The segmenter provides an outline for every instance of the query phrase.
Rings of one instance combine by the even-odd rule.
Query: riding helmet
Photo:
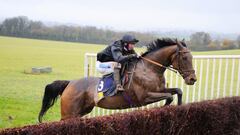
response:
[[[121,40],[123,41],[121,42],[128,43],[132,43],[134,44],[140,41],[138,40],[132,35],[129,35],[127,34],[123,36]]]

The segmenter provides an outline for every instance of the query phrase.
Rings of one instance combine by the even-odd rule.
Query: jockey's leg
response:
[[[117,91],[124,91],[124,89],[122,85],[121,86],[120,72],[120,67],[116,66],[115,68],[114,66],[114,79],[116,83]]]

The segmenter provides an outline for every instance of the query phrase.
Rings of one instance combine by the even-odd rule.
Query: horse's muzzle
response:
[[[196,75],[195,74],[191,74],[184,79],[186,84],[189,85],[194,85],[194,84],[197,80]]]

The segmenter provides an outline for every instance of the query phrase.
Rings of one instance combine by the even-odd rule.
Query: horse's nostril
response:
[[[191,78],[190,81],[195,82],[196,80],[196,78]]]

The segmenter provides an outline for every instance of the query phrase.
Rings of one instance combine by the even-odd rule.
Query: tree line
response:
[[[83,26],[85,27],[77,26],[58,25],[54,26],[47,26],[40,21],[33,21],[24,16],[18,16],[20,17],[9,18],[4,20],[0,26],[0,35],[7,36],[21,37],[39,39],[45,39],[52,40],[65,41],[76,42],[87,43],[104,44],[108,44],[116,40],[116,39],[120,39],[126,32],[116,32],[111,30],[105,29],[100,29],[96,27],[90,26]],[[132,34],[133,34],[141,41],[140,44],[141,45],[147,44],[148,42],[153,40],[155,38],[152,34],[136,32],[127,32],[127,33]]]
[[[112,30],[106,29],[102,29],[92,26],[74,26],[62,25],[48,26],[40,21],[33,21],[24,16],[20,16],[18,17],[8,18],[3,21],[0,25],[0,35],[5,36],[9,36],[29,38],[40,39],[63,41],[77,42],[86,43],[105,44],[109,44],[117,39],[120,39],[123,35],[127,33],[135,35],[140,41],[137,46],[142,46],[147,44],[151,41],[161,36],[152,33],[130,32],[117,32]],[[195,51],[217,50],[226,49],[233,49],[240,48],[240,34],[236,40],[222,39],[224,40],[216,40],[212,39],[210,34],[205,32],[197,32],[192,34],[187,42],[190,48]]]
[[[240,35],[238,36],[236,40],[231,40],[226,38],[221,40],[217,39],[212,39],[210,34],[205,32],[196,32],[190,36],[190,39],[189,44],[191,49],[197,51],[215,50],[219,50],[236,49],[240,49]]]

